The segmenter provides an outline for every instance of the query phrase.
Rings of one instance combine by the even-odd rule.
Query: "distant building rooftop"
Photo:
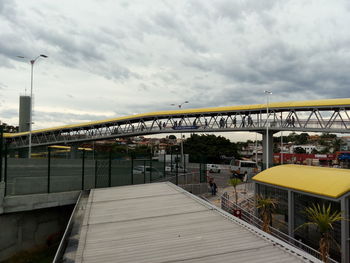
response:
[[[161,262],[202,262],[249,262],[321,262],[308,254],[285,243],[202,200],[197,197],[170,183],[156,183],[91,190],[79,239],[79,243],[75,262],[150,262],[154,263]]]

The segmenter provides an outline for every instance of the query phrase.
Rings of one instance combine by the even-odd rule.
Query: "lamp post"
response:
[[[184,159],[183,146],[183,142],[182,131],[180,134],[181,138],[180,142],[181,148],[181,161],[182,167],[184,170],[185,165],[184,164]],[[171,106],[178,106],[179,109],[181,109],[183,104],[189,103],[189,101],[184,101],[183,103],[179,104],[171,104]]]
[[[270,168],[269,167],[269,130],[268,132],[269,124],[268,120],[269,114],[269,95],[273,94],[272,93],[271,91],[265,90],[264,92],[266,95],[266,100],[267,98],[266,105],[266,115],[267,113],[266,122],[266,169]]]
[[[45,58],[49,57],[43,54],[40,54],[40,55],[30,61],[31,65],[31,82],[30,101],[30,108],[29,127],[29,141],[28,154],[28,158],[31,158],[31,153],[32,135],[32,123],[33,105],[33,72],[34,64],[38,58],[42,57]],[[17,56],[18,58],[27,59],[26,57],[22,56]]]
[[[283,133],[281,130],[281,159],[280,164],[283,164]]]

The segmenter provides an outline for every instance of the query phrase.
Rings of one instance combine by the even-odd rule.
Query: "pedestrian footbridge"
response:
[[[267,128],[273,133],[280,131],[329,132],[336,133],[348,133],[350,129],[350,119],[349,115],[350,99],[331,99],[327,100],[300,101],[250,105],[220,107],[176,110],[153,112],[110,119],[49,128],[32,131],[32,147],[57,144],[67,144],[77,142],[100,140],[122,137],[165,133],[196,132],[206,132],[251,131],[264,133]],[[13,134],[4,134],[5,138],[10,148],[24,148],[29,146],[29,132],[22,132]]]

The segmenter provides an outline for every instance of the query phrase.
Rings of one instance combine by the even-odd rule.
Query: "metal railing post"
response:
[[[170,167],[171,174],[173,171],[173,164],[172,166],[173,162],[173,157],[172,152],[172,148],[170,148],[170,153],[171,157],[170,164],[171,169]]]
[[[146,184],[146,162],[144,159],[143,165],[144,169],[143,167],[144,180],[144,184]]]
[[[202,164],[203,166],[202,171],[202,175],[200,181],[200,183],[203,183],[207,181],[206,177],[207,171],[206,159],[203,157],[202,158]]]
[[[108,177],[109,187],[111,187],[111,174],[112,158],[112,150],[110,150],[109,155],[109,162]]]
[[[151,152],[149,158],[150,156],[150,182],[152,182],[152,154]]]
[[[50,170],[51,166],[51,149],[52,148],[48,147],[48,175],[47,188],[47,192],[50,193],[50,182],[51,168]]]
[[[83,151],[82,154],[82,181],[81,179],[82,183],[82,190],[84,190],[84,174],[85,170],[84,172],[85,168],[85,149],[81,150]]]
[[[164,155],[164,161],[163,174],[164,179],[166,176],[166,152]]]
[[[2,177],[3,161],[3,126],[0,126],[0,182],[2,181]]]
[[[8,164],[7,166],[8,157],[7,159],[8,150],[8,146],[6,142],[5,143],[5,153],[4,151],[5,160],[4,167],[5,165],[4,170],[4,181],[5,185],[4,194],[6,197],[7,189],[7,170]]]
[[[178,185],[178,152],[176,155],[176,185]]]
[[[98,166],[97,168],[98,163],[96,159],[95,162],[95,173],[94,176],[95,174],[94,178],[95,176],[94,181],[95,188],[97,188],[97,178]]]
[[[134,176],[133,172],[134,160],[134,156],[131,152],[131,185],[135,184],[134,183]]]
[[[186,155],[184,153],[183,158],[184,158],[183,165],[183,171],[185,174],[186,168],[186,157],[185,159]]]

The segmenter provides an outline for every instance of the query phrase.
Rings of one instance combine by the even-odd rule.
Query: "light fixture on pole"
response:
[[[183,104],[189,103],[189,101],[186,101],[180,104],[169,104],[172,106],[177,106],[181,109]]]
[[[266,95],[267,102],[266,103],[266,136],[266,169],[270,168],[269,167],[269,130],[268,132],[269,124],[268,120],[269,114],[269,95],[273,94],[272,93],[271,91],[265,90],[264,92]]]
[[[30,60],[31,66],[31,82],[30,101],[30,107],[29,126],[29,137],[28,154],[28,158],[31,158],[31,153],[32,135],[32,123],[33,105],[33,72],[34,64],[38,58],[42,57],[45,58],[49,57],[43,54],[41,54],[35,58]],[[26,57],[22,56],[17,56],[18,58],[27,59]]]
[[[181,138],[180,142],[181,148],[181,161],[182,167],[184,170],[185,165],[184,164],[184,159],[183,146],[183,142],[182,131],[180,134]],[[183,104],[189,103],[189,101],[184,101],[183,103],[179,104],[171,104],[171,106],[178,106],[179,109],[181,109]]]

